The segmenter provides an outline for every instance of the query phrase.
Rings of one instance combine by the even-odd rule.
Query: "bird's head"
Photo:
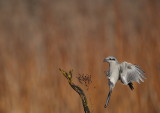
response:
[[[118,61],[115,57],[111,56],[109,56],[103,60],[104,62],[113,63],[117,63]]]

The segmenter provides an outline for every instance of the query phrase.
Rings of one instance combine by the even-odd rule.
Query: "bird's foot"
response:
[[[109,71],[105,71],[105,73],[109,78],[110,74]]]

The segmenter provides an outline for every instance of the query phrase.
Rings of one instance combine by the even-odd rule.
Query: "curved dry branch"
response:
[[[67,74],[67,72],[61,69],[59,69],[62,73],[67,79],[71,87],[80,95],[82,102],[85,113],[90,113],[89,107],[88,107],[87,103],[87,99],[83,91],[79,86],[75,85],[72,81],[72,74],[73,70],[70,70]]]

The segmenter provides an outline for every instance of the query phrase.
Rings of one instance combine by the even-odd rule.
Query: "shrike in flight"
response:
[[[146,78],[144,74],[144,71],[140,69],[141,68],[137,66],[127,62],[118,63],[118,61],[115,57],[111,56],[110,56],[106,58],[105,57],[104,62],[108,62],[109,64],[109,69],[110,70],[106,71],[106,74],[108,78],[109,91],[105,106],[104,107],[106,108],[109,102],[112,91],[115,86],[117,81],[119,80],[124,84],[129,86],[132,91],[134,88],[132,82],[136,82],[140,83],[140,81],[144,82],[143,78],[144,79]]]

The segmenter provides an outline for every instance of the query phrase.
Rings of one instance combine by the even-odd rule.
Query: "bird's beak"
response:
[[[104,62],[108,62],[108,59],[106,58],[102,61]]]

